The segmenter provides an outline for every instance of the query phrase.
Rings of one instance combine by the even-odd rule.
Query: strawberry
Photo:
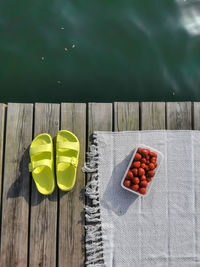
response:
[[[146,188],[142,187],[143,188],[139,188],[139,193],[142,194],[146,194]]]
[[[155,152],[150,152],[150,156],[153,157],[155,157],[156,159],[157,155]]]
[[[139,187],[138,184],[134,184],[136,185],[132,185],[131,188],[133,191],[138,191]]]
[[[152,178],[148,177],[146,178],[148,179],[146,179],[148,183],[152,181]]]
[[[147,164],[143,163],[141,164],[141,168],[145,169],[146,165]]]
[[[152,171],[155,167],[156,166],[152,163],[151,164],[150,162],[149,167]]]
[[[129,180],[125,180],[124,183],[125,188],[126,187],[130,187],[131,185],[131,181]]]
[[[145,167],[146,172],[147,171],[149,170],[149,166],[147,164]]]
[[[134,159],[135,161],[139,161],[142,157],[141,154],[137,153],[136,152]]]
[[[133,175],[132,171],[129,170],[127,173],[126,178],[128,178],[133,179]]]
[[[141,181],[140,186],[141,187],[147,187],[148,183],[147,181]]]
[[[132,171],[133,175],[136,176],[138,175],[138,169],[137,168],[133,168]]]
[[[132,180],[133,184],[139,184],[140,181],[138,177],[134,177]]]
[[[139,176],[145,175],[145,170],[143,168],[139,168],[138,173]]]
[[[134,161],[132,165],[133,165],[134,168],[139,168],[141,164],[140,161]]]
[[[147,158],[148,154],[149,154],[149,150],[147,149],[142,149],[142,151],[141,152],[143,156]]]
[[[137,151],[137,152],[141,154],[143,149],[139,147]]]
[[[146,158],[142,158],[141,161],[142,163],[146,163]]]
[[[155,163],[157,159],[155,158],[157,157],[152,157],[151,160],[152,163]]]
[[[155,172],[152,170],[151,170],[146,173],[148,173],[148,177],[152,177],[151,178],[155,175]]]
[[[146,176],[144,175],[143,174],[140,178],[141,182],[142,181],[146,180]]]

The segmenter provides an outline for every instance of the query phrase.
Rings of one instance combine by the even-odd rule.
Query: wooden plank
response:
[[[148,130],[165,129],[165,103],[163,102],[141,102],[141,129],[144,130]]]
[[[194,130],[200,130],[200,102],[194,102],[193,104],[193,108],[194,124]]]
[[[192,125],[191,114],[192,114],[191,107],[191,102],[168,102],[166,103],[167,117],[167,129],[175,130],[188,130],[192,129]]]
[[[115,102],[114,105],[114,130],[116,131],[135,130],[139,130],[139,103],[137,102]]]
[[[84,217],[84,208],[85,200],[84,196],[85,180],[85,176],[82,172],[81,169],[85,161],[86,133],[86,104],[81,104],[63,103],[61,106],[61,129],[65,129],[73,132],[78,138],[80,142],[80,148],[79,165],[78,165],[76,182],[75,186],[73,190],[69,192],[65,192],[59,191],[60,196],[59,221],[59,236],[58,243],[59,241],[58,254],[59,252],[58,266],[62,267],[64,266],[75,267],[84,266],[85,255],[84,250],[84,233],[85,235],[84,226],[85,222]]]
[[[34,182],[32,182],[31,209],[30,236],[30,266],[52,267],[56,266],[56,247],[57,219],[57,198],[58,200],[57,187],[51,195],[47,196],[40,194],[37,190]],[[59,130],[60,104],[45,104],[39,103],[35,105],[35,121],[34,134],[35,138],[38,134],[46,132],[50,134],[54,138]]]
[[[31,142],[32,138],[33,104],[17,104],[9,103],[8,106],[6,133],[5,159],[4,174],[2,212],[2,221],[0,266],[18,266],[23,267],[27,266],[28,238],[29,205],[30,177],[28,169],[28,164],[29,160],[28,153],[29,153],[28,148]]]
[[[4,133],[5,117],[6,105],[1,103],[0,104],[0,195],[2,191],[2,176],[3,172],[2,174],[3,168],[3,157],[4,141]],[[0,196],[0,208],[1,206],[1,194]]]
[[[112,108],[112,104],[110,103],[89,103],[88,106],[88,149],[90,144],[91,144],[90,139],[91,134],[95,131],[112,131],[113,125]],[[86,196],[86,204],[87,204],[91,205],[91,201]],[[87,182],[89,179],[90,181],[91,176],[89,173],[86,177]],[[102,264],[101,260],[98,264]]]
[[[88,133],[89,137],[95,130],[108,131],[112,131],[112,104],[110,103],[89,103],[88,106],[88,120],[89,118],[88,125]]]

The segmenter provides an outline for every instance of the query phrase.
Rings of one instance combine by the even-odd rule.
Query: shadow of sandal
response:
[[[34,206],[40,204],[43,200],[47,198],[51,201],[57,201],[57,191],[56,186],[53,193],[49,195],[43,195],[39,193],[37,189],[34,181],[33,181],[31,173],[29,173],[28,165],[30,161],[29,152],[29,146],[25,151],[20,161],[19,168],[19,175],[17,179],[15,181],[10,187],[7,193],[7,198],[15,198],[23,196],[27,203],[29,203],[30,201],[30,195],[31,193],[31,206]]]

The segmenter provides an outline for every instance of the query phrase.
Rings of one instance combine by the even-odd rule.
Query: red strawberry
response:
[[[155,167],[156,166],[152,163],[151,164],[150,162],[149,167],[152,171]]]
[[[140,178],[141,182],[142,181],[146,180],[146,176],[144,175],[143,174]]]
[[[136,152],[134,159],[135,161],[139,161],[142,157],[141,154],[137,153]]]
[[[133,168],[132,171],[133,175],[136,176],[138,175],[138,169],[137,168]]]
[[[157,154],[154,152],[150,152],[150,156],[153,157],[157,157]]]
[[[142,187],[143,188],[139,188],[139,193],[144,194],[146,194],[146,188]]]
[[[157,159],[155,158],[157,157],[152,157],[151,160],[152,163],[155,163]]]
[[[147,164],[145,167],[146,172],[147,171],[149,170],[149,166]]]
[[[131,189],[134,191],[138,191],[139,187],[138,184],[134,184],[136,185],[131,186]]]
[[[146,179],[148,183],[152,181],[152,178],[148,177],[146,178],[148,179]]]
[[[148,184],[147,181],[141,181],[140,186],[141,187],[147,187]]]
[[[143,163],[141,164],[141,168],[145,169],[146,165],[147,164]]]
[[[143,149],[139,147],[137,151],[137,152],[141,154]]]
[[[132,165],[133,165],[134,168],[139,168],[141,164],[140,161],[134,161]]]
[[[142,163],[146,163],[146,158],[142,158],[141,161]]]
[[[138,173],[139,176],[145,175],[145,170],[143,168],[139,168]]]
[[[147,149],[142,149],[142,151],[141,152],[143,156],[147,158],[148,154],[149,154],[149,150]]]
[[[125,188],[126,187],[130,187],[131,183],[131,181],[129,180],[125,180],[124,183]]]
[[[132,171],[129,170],[127,173],[126,177],[132,179],[133,179],[133,175]]]
[[[156,173],[152,170],[151,170],[149,171],[148,172],[148,177],[153,177],[155,174]]]
[[[140,181],[138,177],[134,177],[132,180],[133,184],[139,184]]]

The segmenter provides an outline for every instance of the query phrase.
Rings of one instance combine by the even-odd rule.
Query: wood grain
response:
[[[139,130],[139,103],[137,102],[115,102],[114,105],[114,130],[116,131],[135,130]]]
[[[167,129],[174,130],[188,130],[192,129],[192,122],[191,118],[192,118],[191,102],[168,102],[166,103],[167,119]]]
[[[56,266],[56,262],[57,222],[57,186],[52,195],[46,196],[40,194],[37,190],[34,182],[32,182],[31,209],[30,236],[30,260],[29,265],[32,267],[52,267]],[[48,133],[54,138],[59,130],[60,104],[45,104],[39,103],[35,105],[34,136],[36,136],[41,133]]]
[[[4,141],[4,129],[5,121],[6,105],[1,103],[0,104],[0,208],[1,206],[1,200],[2,184],[2,175],[3,173],[2,174],[3,168],[3,157]]]
[[[200,102],[194,102],[193,105],[193,114],[194,126],[194,130],[200,130]]]
[[[89,118],[88,125],[88,133],[89,137],[95,130],[106,131],[112,131],[112,104],[110,103],[89,103],[88,106],[88,120]]]
[[[144,130],[148,130],[165,129],[165,103],[163,102],[141,102],[141,129]]]
[[[58,266],[62,267],[65,266],[72,267],[77,267],[84,266],[85,254],[84,241],[84,233],[85,235],[84,226],[85,222],[84,215],[84,208],[85,200],[84,196],[85,180],[85,176],[81,169],[85,161],[86,135],[86,104],[80,104],[62,103],[61,108],[61,129],[65,129],[73,132],[78,138],[80,142],[80,149],[79,164],[77,170],[76,184],[73,190],[69,192],[65,192],[59,191],[60,199],[59,218],[59,239],[58,256],[59,254]]]
[[[2,221],[1,244],[0,266],[18,266],[23,267],[27,266],[28,238],[29,201],[30,181],[30,177],[28,169],[28,164],[29,160],[28,153],[28,148],[32,139],[33,106],[32,104],[19,104],[9,103],[8,106],[7,116],[6,133],[5,158],[4,174],[2,212]]]
[[[91,144],[90,139],[91,134],[95,131],[112,131],[113,125],[112,108],[112,104],[110,103],[89,103],[88,106],[88,148],[90,144]],[[91,201],[86,196],[86,204],[87,204],[91,205]],[[86,176],[86,180],[89,181],[91,177],[91,173]],[[102,264],[102,262],[98,262],[101,264]]]

